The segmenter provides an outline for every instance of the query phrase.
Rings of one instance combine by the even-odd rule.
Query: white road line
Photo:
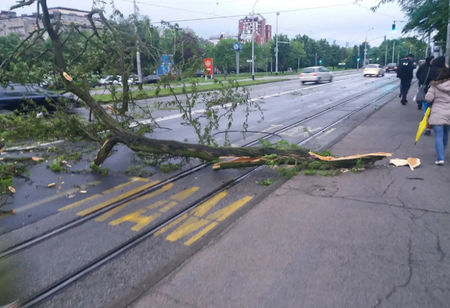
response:
[[[131,123],[129,127],[132,128],[138,126],[139,124],[143,125],[150,124],[156,122],[162,122],[175,119],[183,117],[181,113],[177,114],[161,117],[153,119],[149,119],[141,120]],[[253,102],[279,96],[285,95],[304,90],[312,89],[324,86],[328,84],[318,84],[320,85],[311,86],[306,88],[302,88],[286,91],[258,97],[250,99],[249,102]],[[203,109],[193,110],[193,114],[203,113],[207,110]],[[230,103],[223,105],[223,107],[216,107],[217,109],[230,107],[233,104]],[[343,80],[335,81],[334,84],[342,82],[348,80],[346,79]],[[306,95],[312,94],[311,92]]]

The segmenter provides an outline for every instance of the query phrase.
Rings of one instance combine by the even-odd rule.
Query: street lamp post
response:
[[[278,20],[279,12],[277,12],[276,15],[276,44],[275,49],[276,65],[276,75],[278,75],[278,50],[279,52],[278,45]]]
[[[392,57],[392,63],[394,63],[395,48],[395,40],[393,40],[393,44]]]
[[[363,67],[365,67],[367,63],[366,64],[367,52],[367,33],[372,30],[373,30],[373,27],[370,28],[366,31],[364,45],[364,54]]]
[[[259,0],[256,0],[252,8],[252,57],[251,61],[252,65],[252,80],[255,80],[255,74],[254,70],[255,66],[254,45],[255,35],[255,23],[254,10],[255,6]]]
[[[137,27],[137,13],[138,13],[137,9],[136,0],[134,0],[134,6],[135,22],[136,40],[136,64],[137,68],[138,82],[141,83],[142,83],[142,74],[141,67],[140,50],[138,34]]]

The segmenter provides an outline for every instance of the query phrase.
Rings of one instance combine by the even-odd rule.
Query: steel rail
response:
[[[78,226],[99,216],[123,204],[159,189],[165,185],[176,182],[181,179],[201,170],[210,165],[210,163],[202,163],[179,173],[162,181],[147,189],[104,207],[94,211],[82,217],[74,219],[58,226],[41,234],[11,246],[1,251],[0,252],[0,259],[4,258],[19,252],[56,235]],[[278,129],[273,132],[267,132],[266,135],[258,139],[253,140],[243,145],[242,147],[248,147],[257,145],[260,143],[260,139],[266,140],[277,134],[281,133],[308,121],[314,119],[339,107],[355,100],[367,94],[368,90],[367,89],[349,98],[344,98],[338,101],[337,103],[327,107],[309,116],[307,116],[290,124]],[[385,86],[389,82],[384,82],[381,86]],[[379,88],[379,85],[373,88]],[[313,135],[307,138],[311,139]]]
[[[238,184],[252,173],[265,166],[253,167],[246,171],[235,179],[231,180],[212,191],[189,204],[187,207],[178,211],[162,222],[155,226],[141,232],[114,248],[104,253],[87,264],[75,271],[58,280],[36,294],[20,302],[20,307],[31,307],[38,304],[54,295],[58,292],[74,283],[115,258],[121,254],[129,250],[145,240],[151,237],[158,231],[186,213],[194,209],[210,198],[225,190],[230,188]],[[385,92],[381,96],[362,106],[340,117],[324,128],[308,137],[296,143],[301,144],[314,137],[321,135],[327,130],[340,123],[352,115],[368,107],[375,102],[380,100],[393,92],[395,88]]]

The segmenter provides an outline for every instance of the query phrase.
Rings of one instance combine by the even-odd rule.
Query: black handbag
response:
[[[421,104],[424,100],[425,102],[426,91],[427,87],[426,82],[428,78],[430,70],[430,68],[429,68],[425,79],[423,84],[419,87],[417,92],[415,96],[415,99],[418,104]]]
[[[424,101],[425,101],[425,97],[426,93],[425,91],[426,85],[421,85],[418,89],[418,90],[415,97],[416,97],[416,101],[419,105],[420,104]]]

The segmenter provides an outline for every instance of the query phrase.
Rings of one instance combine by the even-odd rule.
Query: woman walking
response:
[[[436,158],[435,165],[443,165],[445,160],[445,151],[448,141],[448,137],[450,122],[450,70],[447,68],[443,68],[436,80],[430,83],[430,87],[426,95],[425,100],[431,104],[431,111],[428,123],[432,125],[435,137]]]
[[[430,82],[437,80],[437,79],[443,68],[445,68],[445,58],[444,56],[440,56],[434,59],[431,57],[429,66],[427,71],[423,70],[420,75],[417,76],[420,84],[424,84],[426,86],[425,88],[425,92],[427,92],[430,84]],[[427,101],[422,102],[422,104],[424,113],[425,115],[426,111],[430,106]],[[429,135],[431,134],[431,130],[427,128],[424,133],[425,135]]]

